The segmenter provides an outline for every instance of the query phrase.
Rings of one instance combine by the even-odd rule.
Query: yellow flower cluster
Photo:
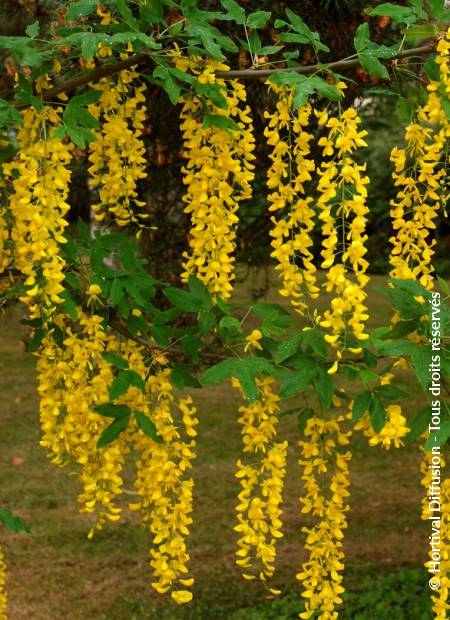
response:
[[[323,245],[321,266],[326,272],[325,290],[333,295],[329,310],[326,310],[320,324],[332,332],[325,337],[329,343],[335,346],[339,341],[343,347],[352,349],[347,343],[348,337],[353,337],[358,341],[367,339],[368,335],[364,330],[368,316],[365,301],[367,295],[364,290],[369,280],[366,274],[368,263],[365,257],[367,236],[365,232],[368,208],[366,205],[368,177],[365,173],[366,164],[359,165],[355,162],[353,154],[359,148],[367,145],[364,139],[368,132],[358,129],[361,120],[354,108],[348,108],[336,117],[329,117],[327,111],[317,112],[319,126],[328,128],[328,134],[319,139],[319,144],[322,148],[324,158],[329,158],[322,162],[319,169],[318,196],[319,219],[322,223]],[[353,347],[354,352],[358,352],[360,347]]]
[[[239,420],[243,443],[243,451],[252,455],[251,463],[246,464],[238,460],[236,477],[240,480],[241,490],[238,496],[239,503],[236,507],[238,523],[234,528],[239,534],[236,564],[243,570],[243,577],[250,580],[256,578],[265,581],[273,575],[275,569],[276,549],[276,541],[283,536],[282,532],[281,509],[284,480],[286,470],[287,442],[275,442],[279,398],[274,392],[272,386],[275,379],[266,378],[256,381],[260,394],[258,400],[252,405],[242,405],[239,409],[241,416]],[[234,377],[232,381],[233,386],[241,389],[239,381]],[[279,594],[277,590],[271,589],[272,593]]]
[[[279,213],[279,217],[273,216],[271,220],[273,227],[270,233],[273,239],[271,244],[273,249],[271,256],[277,260],[276,269],[280,274],[283,285],[279,292],[282,296],[289,297],[292,304],[299,312],[303,312],[306,306],[303,300],[306,293],[313,299],[318,297],[319,289],[316,284],[316,270],[313,261],[311,233],[314,227],[314,210],[311,205],[313,199],[305,194],[305,183],[311,180],[315,165],[311,155],[310,143],[313,137],[307,130],[311,114],[311,107],[308,103],[297,110],[293,109],[292,92],[282,87],[272,87],[278,97],[274,113],[266,112],[265,117],[270,121],[264,132],[268,145],[273,148],[270,155],[271,163],[267,177],[267,186],[270,191],[268,198],[270,204],[269,211]]]
[[[122,227],[132,224],[139,224],[147,215],[136,210],[145,207],[146,202],[138,200],[137,182],[146,177],[146,156],[145,145],[142,137],[146,115],[145,102],[145,84],[134,86],[134,82],[140,75],[131,69],[120,72],[116,82],[110,78],[103,78],[94,88],[103,92],[98,103],[89,106],[89,110],[99,121],[100,127],[95,133],[96,140],[89,143],[89,171],[92,187],[98,191],[98,197],[92,208],[95,220],[99,222],[113,222]]]
[[[436,559],[440,559],[439,576],[440,586],[436,594],[432,594],[434,620],[445,620],[449,617],[450,605],[448,601],[450,592],[450,478],[440,479],[446,463],[441,454],[437,455],[426,451],[422,448],[424,457],[421,463],[422,483],[427,495],[422,499],[422,519],[432,526],[437,533],[430,541],[429,559],[425,564],[427,570],[436,568]],[[439,515],[434,513],[436,517],[436,522],[433,521],[433,515],[430,511],[430,503],[432,499],[440,501],[441,511]],[[434,489],[434,496],[430,495],[430,489]],[[435,495],[439,489],[440,497]],[[441,522],[437,522],[438,515]]]
[[[6,198],[3,194],[5,188],[3,179],[0,178],[0,276],[7,269],[10,263],[11,251],[8,245],[10,236],[6,216],[6,207],[5,209]]]
[[[322,620],[336,620],[338,616],[336,606],[342,603],[343,586],[342,577],[344,554],[342,548],[343,532],[347,526],[346,513],[349,509],[347,502],[349,482],[349,463],[352,452],[339,450],[348,445],[350,432],[342,432],[341,425],[345,418],[341,416],[329,421],[313,417],[308,420],[305,430],[305,440],[300,441],[301,457],[299,463],[303,469],[302,478],[305,488],[305,496],[300,498],[303,513],[311,513],[321,520],[312,527],[303,527],[302,531],[306,534],[305,546],[310,555],[297,576],[305,588],[301,595],[306,599],[305,610],[299,617],[304,619],[315,618]]]
[[[188,160],[183,170],[183,181],[187,187],[183,200],[186,204],[185,211],[191,215],[190,251],[183,254],[185,271],[182,276],[185,282],[191,274],[204,281],[212,295],[217,294],[225,299],[230,296],[234,277],[234,255],[239,203],[243,200],[251,197],[251,183],[254,177],[254,138],[249,106],[245,104],[246,94],[244,86],[234,79],[225,84],[224,80],[215,78],[215,70],[228,70],[228,66],[210,60],[201,68],[195,63],[182,58],[177,58],[177,67],[186,71],[189,67],[198,77],[201,84],[213,84],[221,87],[227,102],[227,109],[220,108],[210,103],[208,107],[208,115],[236,123],[240,129],[227,129],[216,126],[205,127],[202,121],[205,114],[203,101],[195,95],[184,99],[181,114],[181,129],[183,133],[184,146],[183,155]]]
[[[386,421],[382,430],[378,434],[374,430],[368,412],[365,412],[361,419],[354,426],[355,430],[363,431],[364,435],[369,438],[369,445],[374,446],[380,444],[383,448],[388,449],[393,445],[396,448],[403,446],[403,438],[408,434],[409,430],[405,416],[402,413],[402,409],[400,405],[389,404],[386,409]],[[380,379],[380,385],[385,385],[389,384],[394,376],[392,373],[388,373]]]
[[[96,521],[88,536],[90,537],[108,521],[119,521],[121,509],[117,502],[123,487],[122,470],[131,446],[137,453],[135,486],[141,500],[129,507],[140,511],[153,536],[150,564],[156,579],[152,585],[160,593],[172,590],[172,598],[179,603],[188,602],[193,596],[186,588],[194,582],[186,577],[189,556],[185,541],[191,521],[193,480],[184,478],[195,456],[196,410],[190,397],[179,399],[178,408],[187,440],[181,438],[178,424],[171,412],[174,397],[170,380],[170,368],[150,375],[142,347],[129,340],[119,341],[113,334],[105,332],[101,317],[94,314],[88,315],[78,309],[78,328],[73,330],[68,320],[62,314],[58,319],[65,337],[62,348],[49,333],[38,354],[38,373],[42,435],[41,445],[46,448],[52,461],[60,465],[74,463],[80,467],[79,478],[83,487],[78,499],[81,512],[95,513]],[[95,406],[109,402],[109,391],[114,377],[113,368],[103,355],[106,351],[118,354],[127,362],[129,369],[148,377],[146,383],[147,395],[132,385],[115,402],[148,417],[153,422],[162,444],[151,438],[138,427],[135,416],[131,415],[127,428],[112,442],[102,448],[97,447],[98,438],[112,420],[95,411]]]
[[[117,521],[121,510],[115,505],[115,498],[121,493],[122,481],[120,474],[123,464],[126,445],[123,433],[116,441],[101,449],[97,449],[97,441],[102,432],[112,420],[94,412],[94,406],[109,401],[109,389],[113,379],[113,368],[101,355],[106,350],[116,350],[118,346],[113,337],[106,334],[99,316],[86,314],[79,310],[79,330],[73,332],[67,319],[58,318],[65,337],[62,348],[55,340],[51,332],[44,340],[38,354],[37,370],[38,376],[38,392],[40,396],[40,415],[42,434],[41,445],[47,450],[51,461],[61,466],[71,462],[78,464],[81,468],[79,477],[83,487],[78,499],[81,511],[96,514],[96,523],[90,534],[92,536],[94,529],[101,529],[107,520]]]
[[[405,131],[406,148],[393,147],[391,154],[391,160],[394,165],[393,178],[398,189],[396,198],[391,201],[391,215],[394,234],[390,240],[392,247],[390,257],[391,269],[390,276],[396,278],[418,280],[421,285],[429,289],[433,286],[433,271],[432,258],[436,239],[431,239],[430,235],[436,228],[435,220],[441,207],[445,208],[448,197],[446,185],[448,181],[446,172],[448,141],[450,137],[450,125],[437,90],[441,87],[448,93],[450,89],[449,66],[450,28],[446,38],[439,41],[436,61],[440,68],[441,81],[432,81],[428,86],[428,103],[418,108],[417,119],[408,125]]]
[[[389,404],[386,408],[386,422],[382,430],[378,434],[374,431],[367,411],[364,415],[355,425],[354,429],[363,431],[365,436],[370,438],[369,445],[374,446],[380,444],[384,448],[389,449],[392,445],[396,448],[403,446],[403,438],[408,434],[409,430],[406,419],[402,413],[402,409],[400,405]]]
[[[165,369],[149,377],[147,385],[151,402],[150,407],[152,420],[163,443],[156,443],[140,431],[135,436],[135,448],[141,453],[137,462],[137,474],[135,485],[140,501],[129,507],[142,512],[144,522],[148,523],[153,539],[154,546],[150,552],[151,557],[150,562],[155,579],[151,586],[159,593],[171,592],[172,599],[180,604],[188,602],[193,598],[189,589],[195,579],[187,577],[189,557],[186,541],[191,523],[193,480],[184,476],[191,467],[194,455],[197,419],[195,407],[190,396],[180,400],[178,406],[182,419],[182,423],[187,440],[180,436],[180,427],[176,422],[171,411],[172,404],[175,399],[170,381],[170,369]]]
[[[66,215],[69,209],[67,202],[70,178],[71,144],[63,142],[55,136],[55,130],[60,123],[60,109],[45,107],[42,113],[30,108],[23,112],[23,124],[18,134],[19,150],[17,158],[3,167],[6,181],[12,184],[8,208],[13,221],[11,235],[15,268],[21,272],[25,278],[24,283],[27,288],[21,300],[30,305],[29,310],[31,316],[36,316],[46,310],[49,314],[54,306],[62,301],[59,296],[62,291],[64,261],[60,254],[59,244],[66,242],[63,234],[67,226]]]
[[[7,596],[5,588],[6,574],[6,566],[2,549],[0,547],[0,620],[7,620],[6,610],[7,608]]]

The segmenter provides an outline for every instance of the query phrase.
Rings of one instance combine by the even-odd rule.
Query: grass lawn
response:
[[[306,522],[299,510],[298,497],[301,493],[296,445],[298,434],[295,420],[288,416],[280,421],[280,436],[290,442],[284,518],[285,536],[280,543],[277,573],[273,583],[284,591],[286,597],[278,604],[258,583],[243,581],[234,563],[234,508],[238,487],[234,474],[240,443],[237,415],[238,395],[225,385],[194,392],[200,415],[197,462],[194,469],[195,487],[195,511],[190,545],[192,552],[191,569],[196,579],[195,600],[189,607],[177,608],[167,599],[161,599],[151,590],[147,554],[151,537],[142,529],[135,513],[125,510],[121,524],[109,526],[92,541],[88,541],[89,519],[77,513],[76,497],[79,486],[75,477],[49,463],[39,445],[38,405],[32,355],[23,351],[18,313],[0,316],[1,465],[0,470],[1,505],[12,509],[32,527],[32,534],[13,535],[2,529],[2,540],[8,563],[9,614],[11,620],[81,620],[220,619],[295,618],[299,608],[295,575],[304,559],[300,529]],[[350,594],[343,618],[423,620],[430,617],[421,607],[407,612],[399,601],[422,592],[425,600],[428,595],[426,575],[419,570],[426,558],[429,528],[420,519],[420,455],[417,444],[387,452],[379,448],[369,448],[366,439],[358,435],[353,438],[352,485],[351,510],[345,546],[348,570],[346,579]],[[387,321],[387,311],[383,296],[371,289],[369,306],[373,317],[371,326]],[[413,392],[407,416],[412,416],[424,403],[407,371],[401,377],[402,386]],[[364,599],[373,613],[358,616],[358,606]],[[245,299],[248,290],[242,285],[237,288],[236,299]],[[372,287],[383,282],[382,278],[373,277]],[[272,290],[267,299],[274,301],[277,295]]]

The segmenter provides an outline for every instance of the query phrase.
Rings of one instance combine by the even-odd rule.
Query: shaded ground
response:
[[[234,565],[234,506],[238,487],[234,475],[234,464],[240,445],[236,411],[238,400],[229,388],[221,386],[195,393],[200,415],[198,459],[194,472],[196,486],[194,524],[191,537],[192,571],[196,578],[195,607],[176,611],[167,600],[160,601],[151,591],[147,555],[149,537],[141,528],[135,513],[125,511],[123,522],[104,531],[91,542],[86,539],[89,523],[88,518],[77,513],[76,498],[78,487],[77,479],[48,462],[40,446],[33,358],[21,346],[21,329],[17,315],[0,316],[0,436],[1,440],[0,471],[1,505],[12,509],[32,527],[31,535],[14,535],[1,531],[8,564],[10,620],[148,620],[156,618],[217,618],[221,607],[230,619],[234,610],[263,603],[272,599],[260,585],[243,581]],[[419,568],[425,559],[428,539],[428,526],[420,521],[420,456],[417,445],[386,453],[379,448],[369,448],[365,439],[357,435],[353,441],[351,514],[346,542],[349,586],[353,587],[361,582],[361,575],[386,575],[400,568]],[[275,582],[292,595],[299,589],[294,577],[304,557],[300,530],[305,521],[298,508],[298,497],[301,492],[296,450],[297,433],[296,419],[282,418],[279,435],[291,441],[285,498],[285,537],[280,544],[278,573]],[[386,310],[382,296],[372,292],[370,306],[377,322],[385,320]],[[419,395],[413,394],[411,417],[421,404]],[[412,389],[407,372],[402,379],[404,388]],[[426,581],[422,589],[426,597]]]

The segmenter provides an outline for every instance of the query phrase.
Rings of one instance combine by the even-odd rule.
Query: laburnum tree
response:
[[[195,491],[191,470],[195,466],[198,417],[194,390],[226,380],[243,396],[237,419],[242,435],[242,455],[236,455],[236,474],[241,486],[236,502],[236,560],[244,579],[261,581],[271,592],[279,539],[283,537],[283,492],[288,444],[277,432],[280,415],[299,416],[298,458],[302,492],[298,510],[313,517],[300,534],[309,557],[298,569],[300,618],[337,619],[343,592],[343,538],[347,523],[352,433],[363,432],[370,445],[389,449],[417,439],[423,452],[424,518],[429,519],[426,495],[433,473],[431,448],[439,448],[440,465],[445,468],[445,446],[450,434],[450,407],[440,399],[440,429],[427,433],[436,402],[407,418],[408,393],[396,385],[398,373],[409,367],[423,391],[428,392],[436,349],[444,392],[448,392],[449,352],[444,340],[449,326],[448,285],[435,275],[436,222],[447,213],[450,122],[450,13],[441,0],[372,6],[361,13],[348,56],[335,58],[318,32],[288,6],[279,15],[230,0],[211,2],[163,0],[81,0],[67,4],[50,25],[35,20],[21,36],[0,36],[0,48],[5,50],[12,87],[0,100],[0,285],[1,305],[23,304],[30,335],[29,348],[36,360],[43,447],[52,461],[79,473],[79,509],[93,518],[89,536],[122,516],[124,467],[133,466],[136,499],[130,507],[139,512],[149,535],[150,585],[179,604],[190,603],[196,588],[190,565],[189,535]],[[390,163],[396,195],[385,208],[390,218],[390,275],[384,291],[392,309],[390,324],[368,332],[370,255],[367,251],[370,171],[364,161],[364,149],[371,148],[358,111],[364,101],[386,93],[403,101],[410,112],[403,139],[391,152]],[[177,205],[190,222],[178,285],[162,281],[144,250],[149,238],[170,230],[170,222],[160,222],[142,198],[141,185],[151,174],[146,145],[151,89],[165,94],[178,117],[181,140],[183,198]],[[290,305],[256,302],[243,309],[232,302],[240,216],[262,173],[266,190],[257,207],[270,223],[271,260],[279,277],[279,293]],[[434,618],[444,620],[450,608],[450,477],[442,482],[441,587],[433,596]],[[86,157],[90,203],[89,220],[71,227],[71,184],[76,162]],[[264,96],[264,113],[255,120],[248,97],[249,85],[257,83]],[[6,618],[5,563],[0,553],[0,618]],[[27,527],[4,507],[0,519],[13,531]],[[269,165],[261,172],[255,153],[264,139]],[[414,96],[392,76],[395,72],[415,85]],[[295,407],[282,408],[286,399],[295,399]],[[436,307],[439,311],[440,331],[436,336]],[[355,77],[371,88],[355,87]],[[255,134],[255,123],[263,124],[263,131]]]

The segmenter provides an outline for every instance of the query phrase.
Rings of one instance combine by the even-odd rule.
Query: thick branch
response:
[[[44,99],[48,101],[54,100],[56,96],[64,92],[72,91],[91,82],[96,82],[104,77],[116,74],[125,69],[141,64],[149,59],[150,54],[144,53],[132,55],[127,59],[113,63],[106,63],[59,84],[44,92]],[[265,78],[278,72],[290,72],[302,74],[308,74],[325,71],[329,69],[343,69],[357,66],[359,62],[358,58],[344,59],[322,64],[307,65],[298,67],[270,69],[253,69],[222,71],[217,72],[216,76],[223,79],[239,78],[244,80]],[[404,50],[390,59],[405,58],[430,53],[436,48],[433,44]]]

